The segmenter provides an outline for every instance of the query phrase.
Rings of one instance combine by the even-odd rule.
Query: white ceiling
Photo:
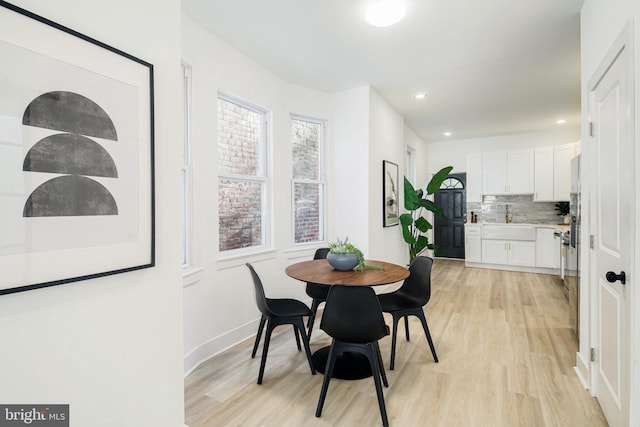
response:
[[[451,140],[557,129],[556,119],[565,118],[567,127],[578,127],[580,122],[579,13],[583,0],[406,0],[407,16],[392,27],[378,28],[368,25],[363,18],[366,9],[374,0],[182,0],[182,7],[194,20],[220,38],[289,82],[329,93],[369,85],[404,117],[407,125],[427,142],[447,140],[443,132],[452,131]],[[428,97],[420,102],[412,98],[412,93],[427,91]]]

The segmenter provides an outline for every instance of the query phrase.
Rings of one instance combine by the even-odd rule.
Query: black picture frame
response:
[[[397,225],[399,224],[399,200],[398,193],[399,189],[398,182],[398,165],[389,161],[383,160],[383,181],[382,185],[383,189],[383,196],[382,200],[383,204],[383,227],[387,227]]]
[[[0,104],[0,217],[3,231],[0,236],[0,295],[31,290],[155,267],[154,65],[111,46],[5,1],[0,0]]]

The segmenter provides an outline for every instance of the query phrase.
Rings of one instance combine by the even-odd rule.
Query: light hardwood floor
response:
[[[572,370],[578,343],[569,326],[568,304],[562,293],[560,281],[554,276],[468,268],[460,261],[435,259],[432,275],[432,297],[425,311],[440,362],[434,363],[418,320],[412,317],[410,322],[411,342],[405,341],[402,323],[399,327],[395,371],[388,371],[391,337],[379,341],[390,385],[384,391],[390,425],[397,427],[428,426],[491,427],[542,426],[575,427],[607,425],[598,403],[582,386]],[[260,360],[260,351],[254,360],[250,358],[253,340],[248,340],[201,365],[185,379],[186,422],[191,427],[216,426],[382,426],[372,378],[357,381],[331,380],[321,419],[314,416],[323,374],[311,375],[304,353],[297,351],[291,326],[280,326],[274,333],[269,351],[263,385],[256,384]],[[311,342],[312,351],[329,344],[330,340],[316,325]],[[391,326],[391,317],[385,314],[386,323]]]

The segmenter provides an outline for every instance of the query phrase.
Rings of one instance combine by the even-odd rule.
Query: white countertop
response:
[[[485,226],[526,226],[540,228],[554,228],[558,229],[562,231],[567,231],[571,228],[569,224],[561,224],[557,223],[555,224],[533,223],[497,223],[479,222],[477,223],[466,223],[465,226],[478,226],[476,227]]]

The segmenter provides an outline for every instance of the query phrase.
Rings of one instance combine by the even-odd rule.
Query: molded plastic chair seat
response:
[[[298,300],[292,299],[271,299],[267,298],[267,302],[273,314],[277,316],[287,317],[296,316],[310,316],[310,311],[309,307],[302,302]]]
[[[404,317],[406,341],[410,341],[408,316],[412,315],[419,318],[423,327],[427,341],[432,353],[435,362],[438,363],[438,359],[423,310],[423,306],[429,302],[431,294],[431,281],[430,279],[433,260],[427,257],[419,256],[414,259],[409,268],[410,274],[401,287],[395,291],[390,293],[377,295],[383,312],[391,313],[393,320],[393,324],[390,369],[394,370],[398,321]]]
[[[363,354],[369,362],[374,382],[383,424],[387,427],[388,423],[381,382],[388,388],[388,384],[381,357],[378,340],[389,334],[389,329],[385,323],[379,303],[375,293],[371,287],[357,286],[333,285],[329,292],[320,326],[332,339],[321,391],[316,412],[316,417],[320,417],[337,357],[342,353],[349,352]]]
[[[273,329],[278,325],[287,324],[293,324],[298,351],[301,351],[300,338],[301,335],[307,358],[313,376],[316,372],[312,362],[308,336],[307,336],[302,317],[311,315],[310,309],[302,302],[298,300],[287,298],[274,299],[266,298],[261,280],[250,263],[245,264],[249,268],[253,281],[255,293],[256,303],[262,315],[251,356],[254,359],[262,333],[266,322],[266,332],[259,373],[257,384],[262,383],[270,340]]]

